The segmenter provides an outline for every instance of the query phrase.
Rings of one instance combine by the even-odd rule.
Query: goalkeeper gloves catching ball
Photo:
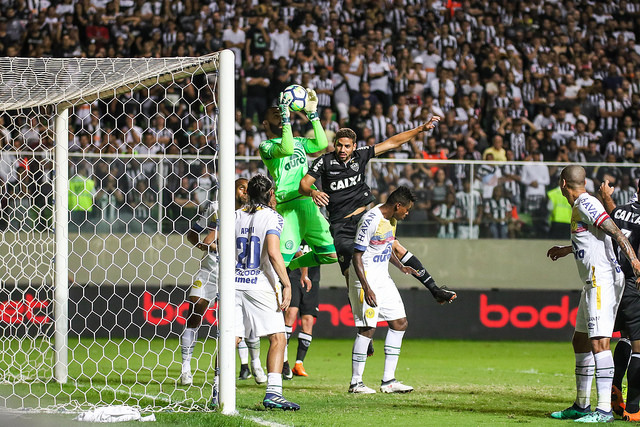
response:
[[[319,120],[319,117],[317,111],[318,100],[316,92],[310,88],[306,88],[308,96],[306,104],[304,110],[309,120],[312,121]]]
[[[280,93],[278,102],[278,106],[283,126],[286,125],[290,125],[290,105],[292,101],[291,98],[285,97],[283,93]]]

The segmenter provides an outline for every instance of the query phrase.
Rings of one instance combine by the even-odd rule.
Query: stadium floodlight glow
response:
[[[206,410],[212,391],[215,355],[219,352],[221,371],[220,400],[223,414],[235,414],[234,250],[220,250],[220,303],[207,311],[194,354],[194,383],[187,387],[179,385],[180,365],[179,339],[189,305],[185,301],[202,253],[183,238],[203,201],[219,196],[220,247],[234,248],[234,215],[235,95],[234,54],[227,50],[200,57],[144,58],[0,58],[0,173],[9,170],[8,183],[0,194],[0,335],[0,406],[38,411],[81,410],[108,404],[126,404],[149,410],[170,409],[174,411]],[[207,179],[216,184],[209,187],[201,183]],[[184,182],[191,182],[195,187],[183,189]]]

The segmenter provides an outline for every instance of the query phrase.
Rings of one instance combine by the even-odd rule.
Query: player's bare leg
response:
[[[197,336],[197,332],[201,324],[204,315],[209,306],[209,301],[205,299],[193,296],[189,296],[189,301],[191,302],[190,313],[187,319],[186,326],[180,339],[182,362],[181,374],[179,382],[183,385],[191,385],[193,381],[191,366],[191,361]]]
[[[413,387],[403,384],[395,379],[395,373],[396,370],[401,348],[403,336],[408,326],[407,317],[394,320],[388,322],[389,327],[385,341],[385,360],[384,371],[380,389],[384,393],[405,393],[413,391]]]

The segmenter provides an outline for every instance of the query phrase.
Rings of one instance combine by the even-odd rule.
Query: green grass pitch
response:
[[[396,378],[416,388],[413,393],[394,395],[378,393],[374,395],[351,395],[347,393],[351,370],[351,340],[315,339],[312,344],[304,365],[310,377],[284,381],[284,396],[302,405],[300,412],[265,411],[261,404],[265,386],[257,386],[253,380],[237,381],[237,398],[238,418],[209,412],[174,413],[157,411],[155,426],[242,426],[260,424],[299,426],[341,426],[356,425],[369,426],[522,425],[558,425],[564,422],[550,419],[549,412],[570,406],[575,395],[574,360],[569,341],[558,343],[451,341],[439,340],[404,340]],[[125,358],[111,357],[114,374],[122,377],[122,383],[130,384],[133,393],[142,388],[135,382],[147,377],[156,378],[165,371],[170,378],[159,386],[163,393],[171,394],[170,386],[179,374],[180,351],[158,351],[162,346],[177,349],[178,340],[169,340],[165,343],[144,341],[136,345],[136,356],[149,365],[142,370],[127,370]],[[385,332],[380,330],[374,342],[376,353],[368,359],[364,375],[364,383],[378,390],[384,363],[383,345]],[[15,418],[11,425],[88,425],[68,421],[72,415],[28,415]],[[70,365],[70,376],[82,381],[81,371],[89,373],[96,368],[96,363],[87,361]],[[103,340],[89,346],[85,354],[96,351],[109,353],[111,344]],[[290,359],[294,359],[297,342],[294,336],[289,347]],[[262,360],[264,366],[268,342],[262,340]],[[88,390],[86,396],[95,400],[99,394]],[[7,385],[0,385],[0,396],[7,393]],[[196,382],[205,380],[203,374],[195,378]],[[139,423],[118,423],[123,426],[133,426]],[[164,367],[156,367],[158,358]]]

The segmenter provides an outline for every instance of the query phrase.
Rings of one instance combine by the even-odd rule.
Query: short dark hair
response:
[[[351,139],[354,144],[355,144],[357,140],[357,137],[356,132],[349,128],[340,128],[336,133],[334,139],[336,141],[341,138],[345,137]]]
[[[273,187],[272,181],[266,176],[262,174],[259,174],[252,177],[247,184],[247,194],[249,198],[249,212],[254,213],[259,206],[268,206],[270,201],[270,191]]]
[[[412,190],[405,186],[400,186],[390,194],[386,202],[387,205],[394,205],[398,203],[404,206],[408,206],[411,203],[416,201],[416,197]]]

